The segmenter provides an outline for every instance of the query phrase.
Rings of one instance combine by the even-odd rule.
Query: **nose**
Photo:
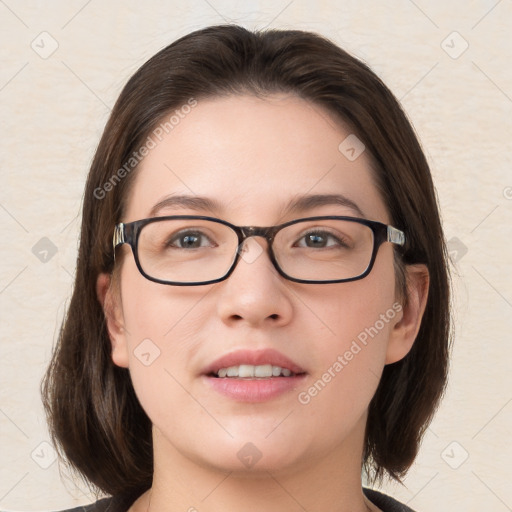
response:
[[[289,323],[293,314],[293,307],[288,283],[280,276],[270,260],[267,250],[267,242],[259,237],[252,237],[245,240],[241,248],[240,260],[233,272],[228,279],[220,283],[217,306],[218,313],[224,323],[231,325],[240,324],[246,324],[252,327],[283,326]]]

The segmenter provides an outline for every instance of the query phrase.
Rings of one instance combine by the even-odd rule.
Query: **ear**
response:
[[[398,361],[405,357],[412,347],[419,330],[427,302],[429,285],[429,273],[426,265],[419,264],[417,265],[408,265],[405,270],[407,283],[407,296],[402,298],[403,303],[399,318],[394,325],[390,334],[386,356],[386,364],[390,364]]]
[[[112,348],[112,360],[118,366],[128,368],[129,364],[126,334],[119,291],[113,289],[111,285],[111,278],[109,274],[103,273],[97,277],[96,290],[97,296],[103,308],[105,315],[107,327]]]

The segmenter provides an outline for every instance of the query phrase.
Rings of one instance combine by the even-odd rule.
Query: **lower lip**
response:
[[[306,375],[304,374],[292,377],[277,377],[265,379],[222,378],[204,376],[210,386],[216,391],[225,396],[236,401],[243,402],[252,402],[254,403],[267,401],[294,390],[301,385]]]

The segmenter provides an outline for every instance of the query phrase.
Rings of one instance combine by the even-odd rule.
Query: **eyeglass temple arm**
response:
[[[115,226],[114,234],[113,235],[113,239],[114,259],[115,257],[115,250],[117,246],[126,243],[125,236],[124,224],[120,223]]]
[[[405,242],[405,235],[402,231],[397,229],[392,226],[388,225],[387,228],[387,241],[398,245],[403,246]]]

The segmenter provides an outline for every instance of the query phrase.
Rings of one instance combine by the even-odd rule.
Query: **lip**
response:
[[[257,403],[266,402],[292,391],[296,391],[303,383],[307,374],[301,374],[291,377],[277,377],[257,379],[231,378],[218,378],[210,376],[203,376],[207,384],[214,390],[224,396],[236,402]]]
[[[293,361],[278,351],[273,349],[265,349],[263,350],[238,350],[221,357],[214,361],[203,370],[201,374],[209,375],[217,371],[222,368],[227,368],[231,366],[237,366],[242,364],[255,365],[253,366],[269,364],[283,368],[287,368],[296,374],[302,374],[306,371]]]
[[[298,388],[303,382],[307,375],[306,371],[290,359],[274,349],[266,349],[257,351],[241,350],[230,353],[216,360],[205,368],[202,373],[202,378],[213,390],[234,401],[255,403],[268,401]],[[243,364],[258,365],[269,364],[290,370],[296,375],[288,377],[274,377],[254,379],[244,378],[220,378],[212,375],[221,368],[227,368],[231,366],[237,366]]]

